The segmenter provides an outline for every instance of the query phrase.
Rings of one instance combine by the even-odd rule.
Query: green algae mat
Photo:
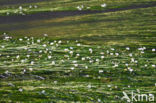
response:
[[[0,103],[155,103],[156,101],[156,0],[0,0]]]

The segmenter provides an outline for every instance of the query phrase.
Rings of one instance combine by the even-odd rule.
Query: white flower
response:
[[[88,69],[88,66],[85,66],[85,69]]]
[[[78,42],[77,46],[81,46],[80,42],[79,44]]]
[[[30,5],[29,8],[32,8],[32,5]]]
[[[22,10],[22,6],[19,6],[19,10]]]
[[[48,56],[48,59],[51,59],[52,57],[53,56]]]
[[[71,66],[71,70],[74,70],[76,68],[72,67]]]
[[[127,66],[130,65],[126,63],[125,65]]]
[[[120,55],[118,54],[120,53],[115,53],[116,56]]]
[[[11,13],[7,12],[7,16],[8,15]]]
[[[53,45],[55,43],[51,42],[50,45]]]
[[[135,59],[135,63],[138,63],[137,59],[136,61]]]
[[[90,48],[89,50],[91,54],[93,52],[94,51]]]
[[[126,47],[126,50],[130,50],[130,48],[128,47]]]
[[[85,77],[89,77],[89,75],[85,75]]]
[[[78,67],[78,64],[74,64],[75,67]]]
[[[8,36],[6,36],[5,39],[6,40],[10,39],[10,37]]]
[[[41,42],[38,38],[37,42],[40,43]]]
[[[103,73],[103,70],[99,70],[99,73]]]
[[[61,62],[64,63],[65,62],[62,58]]]
[[[110,49],[113,51],[116,49],[112,48]]]
[[[107,6],[105,2],[104,4],[101,4],[101,7],[106,7]]]
[[[156,51],[154,48],[152,50],[153,52]]]
[[[105,58],[103,57],[105,56],[101,56],[101,59]]]
[[[1,48],[5,48],[5,46],[1,46]]]
[[[109,51],[109,50],[106,51],[108,55]]]
[[[90,57],[86,57],[88,59],[92,59]]]
[[[81,6],[77,6],[78,11],[79,10],[82,10],[84,7],[82,4]]]
[[[31,65],[34,65],[34,61],[31,61]]]
[[[132,53],[130,53],[129,56],[132,57]]]
[[[76,56],[80,56],[80,54],[76,54]]]
[[[29,68],[29,71],[33,71],[33,68]]]
[[[144,51],[146,48],[147,47],[143,47]]]
[[[93,60],[90,60],[89,63],[93,63]]]
[[[73,61],[72,63],[77,63],[77,61]]]
[[[42,90],[41,93],[44,94],[45,94],[45,90]]]
[[[119,86],[115,86],[116,90],[118,87]]]
[[[21,63],[24,63],[25,61],[26,60],[21,60]]]
[[[42,50],[40,50],[39,53],[42,53]]]
[[[22,37],[21,39],[20,37],[19,41],[23,41]]]
[[[87,9],[90,9],[90,7],[87,7]]]
[[[93,51],[92,48],[89,48],[89,51]]]
[[[86,87],[91,88],[92,86],[90,84]]]
[[[57,84],[57,81],[54,81],[54,84]]]
[[[129,67],[128,68],[128,69],[131,73],[133,70],[133,69]]]
[[[68,52],[71,54],[73,54],[73,51]]]
[[[43,34],[45,37],[49,35],[46,34]]]
[[[113,53],[110,53],[110,55],[113,55]]]
[[[101,102],[101,99],[98,98],[98,102]]]
[[[70,47],[70,49],[73,49],[73,47]]]
[[[153,96],[154,98],[154,94],[149,94],[149,96]]]
[[[65,53],[66,52],[70,51],[68,49],[64,49]]]
[[[110,88],[111,86],[112,85],[108,85],[106,86]]]
[[[37,8],[37,5],[34,5],[34,8]]]
[[[86,59],[83,57],[80,59],[83,61]]]
[[[28,48],[26,47],[23,49],[28,50]]]
[[[78,11],[79,10],[81,10],[83,9],[79,6],[77,6]]]
[[[18,55],[16,56],[17,60],[20,56]]]
[[[22,92],[24,90],[20,88],[19,91]]]
[[[6,72],[5,70],[5,74],[8,74],[9,73],[8,69]]]
[[[52,65],[55,65],[55,61],[52,61]]]
[[[118,64],[116,64],[112,67],[118,67]]]
[[[57,42],[60,44],[63,42],[60,40]]]
[[[99,59],[96,59],[96,62],[99,62]]]
[[[24,69],[23,72],[26,72],[26,69]]]
[[[131,62],[135,62],[134,58],[131,58]]]
[[[156,65],[152,64],[154,65],[151,66],[155,68],[156,66]]]
[[[29,58],[30,56],[31,55],[27,55],[25,56]]]
[[[43,43],[43,47],[46,47],[48,45],[44,44]]]
[[[141,48],[138,48],[139,51],[140,49],[140,51],[145,49]]]

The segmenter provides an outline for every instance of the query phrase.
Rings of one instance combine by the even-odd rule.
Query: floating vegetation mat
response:
[[[41,38],[27,37],[20,38],[16,39],[6,36],[4,39],[0,40],[0,102],[4,103],[7,102],[24,102],[28,103],[41,102],[47,103],[56,102],[76,102],[83,103],[90,102],[94,103],[99,102],[103,103],[118,102],[120,103],[125,101],[121,99],[123,95],[123,91],[130,91],[132,90],[136,92],[141,91],[141,93],[149,93],[156,94],[156,51],[155,47],[151,46],[141,45],[121,46],[111,45],[90,44],[84,43],[76,40],[71,41],[65,40],[51,40],[46,37]]]

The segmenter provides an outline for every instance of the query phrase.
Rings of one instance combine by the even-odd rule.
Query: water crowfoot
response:
[[[13,91],[13,93],[11,94],[16,94],[14,91],[20,91],[21,93],[18,92],[18,95],[25,95],[25,93],[31,94],[33,98],[40,96],[47,99],[56,98],[67,98],[72,100],[76,93],[80,96],[75,98],[83,98],[83,93],[87,93],[89,98],[93,98],[96,101],[102,102],[106,99],[102,99],[104,98],[109,99],[110,95],[117,97],[117,96],[113,94],[117,94],[123,90],[129,90],[133,88],[138,85],[145,90],[154,88],[150,85],[153,83],[155,72],[155,51],[150,48],[154,47],[142,46],[138,46],[134,47],[128,46],[128,48],[130,49],[125,49],[127,46],[119,46],[91,44],[83,43],[79,41],[53,40],[49,40],[49,38],[40,38],[25,37],[21,38],[14,38],[6,40],[0,40],[0,79],[2,82],[0,85],[2,89],[6,90],[5,92],[8,98],[10,98],[6,91]],[[145,82],[147,82],[146,86],[143,86],[144,84],[141,79]],[[125,85],[121,85],[124,81]],[[107,95],[107,91],[111,91]],[[0,91],[1,93],[4,91]]]
[[[101,4],[101,7],[106,7],[107,6],[105,2],[104,4]]]

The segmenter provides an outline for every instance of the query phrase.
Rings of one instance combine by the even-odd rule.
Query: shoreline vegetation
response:
[[[106,45],[102,45],[94,44],[90,45],[82,43],[78,40],[50,40],[45,33],[46,37],[39,38],[29,37],[17,38],[15,39],[11,37],[7,36],[0,41],[0,59],[1,57],[0,66],[0,74],[1,86],[0,90],[1,102],[29,102],[94,102],[122,102],[127,101],[121,99],[123,95],[122,94],[123,91],[131,92],[131,90],[136,92],[141,90],[141,93],[150,93],[155,95],[155,72],[156,64],[155,53],[156,51],[155,46],[141,46],[137,45],[133,46]]]
[[[14,15],[24,15],[37,13],[44,12],[49,12],[66,11],[78,11],[76,10],[83,11],[87,11],[85,10],[93,11],[91,10],[99,11],[104,10],[109,11],[117,9],[122,9],[126,8],[129,9],[133,8],[133,9],[141,7],[148,7],[153,6],[153,8],[156,4],[156,2],[153,0],[147,1],[149,0],[136,1],[138,0],[130,0],[122,1],[124,0],[118,1],[111,0],[109,1],[97,0],[99,1],[94,0],[86,1],[88,0],[80,1],[81,2],[69,0],[68,2],[60,1],[61,2],[56,1],[52,1],[46,2],[48,1],[34,3],[33,5],[28,3],[26,3],[19,5],[20,4],[14,5],[3,5],[0,8],[0,14],[1,16]],[[13,0],[15,1],[17,0]]]

